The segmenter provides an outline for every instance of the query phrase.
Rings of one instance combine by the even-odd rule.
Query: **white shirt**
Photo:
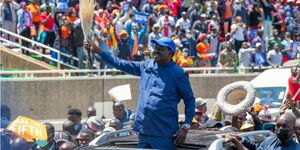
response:
[[[189,19],[184,20],[183,18],[180,18],[177,22],[175,27],[179,27],[183,29],[188,30],[191,28],[191,24]]]
[[[255,49],[253,48],[248,48],[246,49],[242,48],[239,50],[238,57],[240,62],[240,66],[243,67],[250,67],[250,66],[252,62],[252,55],[255,51]]]
[[[171,27],[175,25],[175,22],[173,17],[169,16],[167,16],[168,21],[169,23],[168,25],[164,23],[167,23],[165,22],[166,16],[161,16],[158,21],[157,24],[158,22],[158,24],[161,28],[161,32],[163,37],[171,37],[173,34],[172,29]],[[166,36],[165,33],[165,28],[167,28],[168,33]]]
[[[154,34],[156,33],[152,32],[149,34],[148,41],[148,47],[151,52],[155,51],[154,50],[155,43],[154,45],[151,41],[152,40],[157,40],[161,38],[162,37],[161,33]]]
[[[244,28],[241,26],[237,26],[236,24],[232,24],[231,27],[231,31],[236,30],[237,27],[237,31],[233,34],[233,38],[240,41],[244,41]]]
[[[267,59],[271,61],[272,64],[270,64],[268,65],[273,65],[273,64],[276,65],[281,65],[282,59],[282,53],[281,52],[277,52],[274,50],[272,50],[268,52],[267,55]]]

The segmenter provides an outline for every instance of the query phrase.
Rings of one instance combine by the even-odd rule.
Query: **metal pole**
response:
[[[61,69],[60,61],[61,59],[60,60],[61,55],[60,57],[60,51],[58,51],[58,63],[57,61],[58,64],[57,65],[58,69]]]

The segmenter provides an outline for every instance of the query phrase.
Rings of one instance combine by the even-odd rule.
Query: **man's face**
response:
[[[245,41],[242,45],[242,48],[247,48],[247,43]]]
[[[291,121],[287,120],[288,119],[281,117],[283,118],[279,118],[276,123],[276,127],[275,132],[276,134],[276,131],[284,131],[288,132],[285,134],[287,135],[281,134],[285,136],[281,137],[280,135],[277,135],[277,136],[281,141],[284,140],[290,139],[293,135],[294,131],[294,124],[291,124]]]
[[[81,117],[78,116],[74,114],[70,115],[68,115],[68,120],[74,122],[74,124],[81,124]]]
[[[183,19],[186,19],[187,17],[188,16],[184,13],[185,14],[182,14]]]
[[[227,42],[226,44],[226,48],[227,50],[231,50],[232,49],[232,45],[231,44]]]
[[[119,119],[123,119],[125,111],[123,107],[121,106],[114,106],[113,109],[113,113],[115,117]]]
[[[120,126],[122,126],[119,124],[121,123],[113,120],[109,123],[109,127],[111,127],[117,130],[120,130]]]
[[[200,20],[201,22],[205,22],[206,18],[204,17],[200,17]]]
[[[172,54],[172,53],[169,49],[168,47],[160,46],[161,45],[156,45],[155,48],[154,53],[153,51],[155,61],[159,64],[163,64],[166,63],[171,60]]]
[[[246,113],[245,113],[238,115],[238,127],[239,129],[242,125],[245,120],[246,122]]]
[[[87,113],[87,117],[89,118],[93,116],[96,116],[96,111],[92,110],[88,110]]]
[[[279,44],[275,44],[274,47],[275,52],[276,51],[280,51],[280,47]]]
[[[298,69],[300,68],[294,67],[292,69],[291,67],[291,72],[292,76],[296,77],[297,75]]]
[[[155,32],[153,33],[157,33],[159,31],[159,27],[155,27],[153,31]]]
[[[203,104],[196,108],[198,109],[198,110],[202,112],[206,112],[207,110],[206,103]]]
[[[89,144],[93,139],[92,135],[90,135],[87,133],[80,133],[80,134],[77,140],[78,141],[78,145],[80,146],[84,146]]]
[[[256,51],[260,51],[262,47],[261,45],[257,47],[256,50]]]

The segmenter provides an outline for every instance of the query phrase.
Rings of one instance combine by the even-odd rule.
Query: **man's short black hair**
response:
[[[68,112],[68,115],[76,115],[80,117],[82,116],[82,112],[78,109],[76,108],[72,108],[74,109],[70,109]]]
[[[86,128],[85,128],[81,130],[79,134],[81,133],[85,133],[92,136],[93,138],[95,136],[95,132],[90,129]]]

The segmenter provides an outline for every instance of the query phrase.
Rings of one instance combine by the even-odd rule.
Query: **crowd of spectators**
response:
[[[279,66],[288,60],[300,58],[299,48],[300,36],[300,0],[290,0],[178,0],[108,0],[100,1],[96,0],[91,37],[97,40],[99,46],[104,47],[120,58],[128,60],[140,61],[151,58],[155,47],[150,41],[164,37],[170,37],[176,42],[177,50],[174,56],[173,60],[183,67],[239,67],[262,66]],[[61,57],[62,61],[76,66],[82,69],[87,67],[83,62],[87,57],[87,53],[83,47],[83,35],[80,23],[79,0],[67,0],[67,10],[61,10],[58,6],[60,0],[3,0],[0,13],[3,28],[55,48],[74,57],[78,57],[79,61],[73,61],[68,57]],[[148,16],[145,22],[136,21],[140,13]],[[100,59],[96,59],[101,63],[96,68],[111,68]],[[27,42],[22,42],[24,47],[37,48]],[[16,40],[12,37],[8,37],[4,34],[2,35],[11,40]],[[57,57],[54,52],[51,57]]]
[[[1,128],[6,130],[1,131],[1,149],[10,150],[72,150],[76,148],[81,148],[87,146],[94,139],[104,133],[113,132],[118,130],[132,128],[133,124],[134,114],[131,113],[131,111],[126,109],[123,103],[117,102],[113,104],[113,116],[115,117],[109,119],[109,121],[105,122],[99,117],[97,115],[96,109],[92,106],[88,107],[85,117],[80,109],[73,108],[67,111],[66,117],[66,121],[62,125],[62,130],[56,130],[53,124],[49,123],[43,123],[46,127],[48,139],[47,141],[41,142],[37,139],[32,142],[27,141],[26,139],[22,138],[10,131],[10,130],[5,129],[8,125],[10,121],[11,117],[10,108],[6,105],[1,105]],[[132,133],[124,133],[123,137],[124,136]],[[86,120],[82,119],[87,118]]]

